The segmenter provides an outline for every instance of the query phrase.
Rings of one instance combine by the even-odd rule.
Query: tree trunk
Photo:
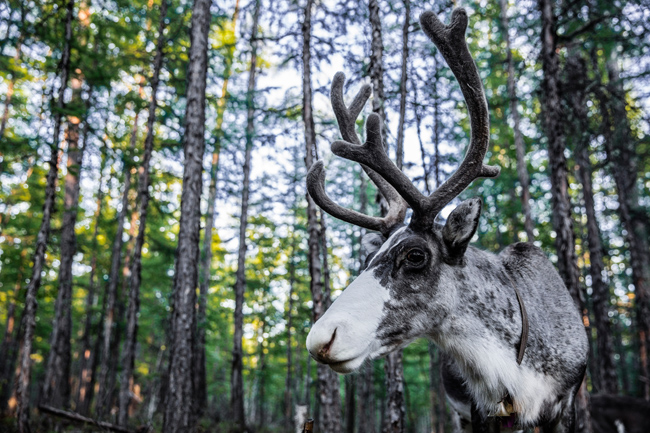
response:
[[[579,165],[578,173],[582,184],[587,218],[587,231],[590,267],[590,273],[592,284],[592,296],[594,320],[597,332],[597,354],[596,359],[598,367],[598,376],[596,382],[599,386],[597,393],[618,394],[618,381],[613,357],[614,353],[612,331],[609,316],[610,307],[609,305],[610,297],[608,285],[604,278],[603,247],[601,241],[595,210],[592,181],[592,170],[587,147],[583,147],[577,151],[576,160]]]
[[[157,106],[157,92],[159,85],[159,78],[162,67],[166,37],[164,33],[168,4],[168,0],[162,0],[160,10],[160,18],[158,26],[158,37],[153,65],[153,72],[151,80],[151,99],[148,110],[147,131],[141,165],[139,169],[138,200],[138,210],[139,218],[138,233],[135,241],[130,271],[126,333],[121,364],[122,368],[119,393],[118,425],[126,426],[128,418],[128,409],[131,399],[131,389],[137,339],[139,306],[140,302],[139,295],[141,282],[142,250],[144,243],[149,198],[150,170],[150,162],[153,148],[155,113]]]
[[[5,332],[0,349],[0,414],[4,411],[14,388],[14,384],[16,361],[19,354],[19,345],[22,340],[24,331],[24,310],[16,327],[16,309],[22,282],[24,281],[24,275],[25,269],[23,264],[27,254],[27,249],[23,249],[20,254],[20,263],[13,291],[10,297],[5,326]]]
[[[650,361],[648,352],[650,348],[650,227],[648,227],[648,217],[639,201],[637,181],[638,177],[638,166],[637,143],[632,134],[627,114],[626,94],[619,76],[618,66],[615,59],[609,59],[607,65],[609,80],[605,92],[599,92],[600,103],[603,119],[603,124],[608,167],[614,178],[617,190],[619,206],[618,211],[619,217],[625,230],[625,236],[630,252],[630,264],[635,293],[636,320],[639,332],[639,356],[644,398],[650,401]]]
[[[296,279],[296,268],[295,259],[297,247],[296,231],[297,225],[297,216],[294,211],[290,235],[290,251],[288,257],[289,291],[288,298],[288,304],[286,313],[287,329],[287,339],[286,344],[287,350],[286,354],[287,358],[287,368],[285,381],[284,402],[284,418],[286,431],[290,431],[293,421],[292,413],[293,405],[293,400],[292,396],[294,391],[293,384],[293,361],[292,338],[294,298]],[[297,181],[294,177],[293,188],[294,203],[299,200],[297,189]]]
[[[542,83],[544,126],[548,146],[552,199],[552,223],[556,234],[555,243],[558,259],[557,263],[559,272],[576,305],[582,315],[586,314],[583,294],[579,281],[579,274],[575,249],[575,242],[568,185],[567,161],[564,154],[565,148],[565,138],[563,134],[562,111],[559,90],[559,57],[556,50],[557,36],[553,3],[549,0],[538,0],[542,18],[542,59],[543,79]],[[589,413],[589,403],[585,380],[576,397],[576,431],[591,433],[592,429]]]
[[[570,119],[570,131],[575,141],[575,158],[578,165],[578,177],[583,187],[583,195],[587,219],[587,240],[588,244],[594,320],[597,332],[597,353],[592,358],[596,364],[596,371],[592,371],[592,379],[598,393],[616,394],[618,390],[618,383],[613,356],[612,330],[609,318],[609,288],[604,276],[603,248],[595,210],[592,180],[592,169],[589,157],[589,145],[591,138],[586,100],[587,96],[587,71],[585,63],[578,53],[572,53],[567,59],[566,71],[567,79],[567,94],[571,108]]]
[[[68,144],[67,155],[67,172],[64,185],[65,192],[64,201],[64,210],[61,233],[61,251],[59,273],[59,284],[57,298],[55,304],[55,314],[50,342],[50,350],[40,399],[41,403],[60,408],[65,408],[69,407],[71,394],[70,385],[71,345],[72,323],[71,315],[72,301],[72,270],[73,258],[76,252],[76,240],[75,227],[78,211],[80,184],[79,178],[82,164],[84,147],[79,147],[79,119],[70,115],[67,122],[66,140]],[[72,78],[73,101],[80,99],[81,83],[80,79]]]
[[[372,108],[373,112],[378,113],[382,120],[382,133],[384,140],[384,145],[387,149],[386,140],[387,136],[386,131],[386,117],[384,103],[383,66],[383,45],[381,23],[380,15],[379,0],[369,0],[368,4],[369,10],[369,17],[371,28],[371,46],[370,69],[370,76],[373,89]]]
[[[101,418],[110,407],[114,381],[111,377],[114,366],[115,358],[113,354],[116,341],[116,309],[118,302],[118,285],[120,280],[119,275],[121,263],[123,242],[124,224],[129,207],[129,196],[131,189],[132,168],[131,163],[127,163],[127,158],[131,158],[136,145],[138,129],[139,110],[136,110],[129,143],[129,154],[124,156],[123,166],[124,176],[124,183],[121,201],[121,207],[117,216],[115,236],[113,240],[111,256],[111,265],[105,299],[101,354],[101,361],[98,378],[99,391],[95,409],[97,416]],[[132,231],[135,225],[130,225]],[[127,260],[130,254],[126,254]]]
[[[201,272],[199,288],[199,296],[197,312],[197,335],[194,370],[196,387],[195,393],[197,408],[197,417],[201,416],[207,406],[207,390],[205,345],[206,309],[207,299],[210,282],[212,255],[212,244],[215,216],[219,159],[224,134],[222,129],[223,119],[228,99],[228,84],[232,71],[232,66],[235,46],[231,45],[224,60],[224,77],[221,96],[217,103],[217,112],[215,132],[215,141],[210,170],[210,182],[208,194],[208,206],[205,218],[205,229],[203,247],[200,266]],[[236,0],[231,26],[234,35],[239,11],[239,0]]]
[[[354,433],[355,429],[356,411],[356,403],[355,399],[356,389],[356,375],[347,375],[344,377],[345,381],[345,433]]]
[[[302,53],[303,75],[303,108],[302,112],[305,131],[305,141],[306,147],[305,164],[308,171],[317,157],[315,128],[312,107],[311,66],[311,23],[313,0],[307,0],[304,12],[304,20],[302,24]],[[323,293],[323,270],[320,253],[320,234],[317,207],[311,198],[307,193],[308,243],[308,256],[310,276],[310,287],[313,303],[313,321],[315,322],[321,317],[325,310],[327,301]],[[340,433],[342,426],[338,376],[328,366],[318,363],[317,370],[318,383],[319,417],[317,424],[320,431],[328,433]]]
[[[205,116],[208,37],[211,19],[211,0],[195,0],[193,7],[191,21],[189,62],[187,74],[187,102],[185,118],[184,153],[185,157],[181,201],[181,216],[176,259],[173,295],[173,310],[171,324],[171,338],[169,368],[169,385],[163,427],[164,433],[172,433],[193,431],[196,418],[196,406],[193,392],[195,388],[193,370],[193,354],[195,349],[196,323],[196,291],[198,280],[198,271],[201,213],[200,208],[202,185],[202,172],[205,143]]]
[[[369,70],[373,91],[372,106],[372,110],[379,115],[382,121],[382,135],[384,148],[388,154],[387,133],[387,126],[384,102],[383,69],[383,45],[380,15],[379,0],[369,0],[369,19],[371,27],[371,52]],[[376,196],[376,201],[379,205],[382,216],[388,213],[388,204],[384,197],[378,192]]]
[[[240,219],[239,242],[235,289],[234,336],[231,378],[231,399],[230,404],[234,422],[238,431],[244,431],[246,427],[244,405],[243,376],[243,309],[246,284],[245,266],[246,244],[246,232],[248,220],[248,215],[250,184],[251,156],[255,133],[255,100],[258,44],[257,39],[257,32],[261,10],[261,0],[256,0],[254,8],[250,42],[251,48],[251,57],[246,98],[247,116],[245,152],[243,171],[243,184]]]
[[[399,120],[396,155],[396,164],[399,169],[402,169],[404,153],[403,149],[404,139],[404,126],[406,113],[407,93],[407,70],[409,53],[408,40],[410,24],[410,0],[403,0],[405,10],[404,15],[405,17],[402,29],[402,52],[401,75],[400,83],[399,87],[400,93]]]
[[[266,416],[265,409],[265,390],[266,383],[265,378],[267,366],[266,365],[266,358],[264,350],[264,334],[266,331],[266,323],[262,320],[258,330],[259,352],[259,362],[257,370],[258,379],[257,387],[258,391],[257,400],[257,422],[256,422],[258,430],[263,430],[265,426],[265,420]],[[265,306],[263,310],[267,310]]]
[[[88,414],[93,393],[96,362],[98,355],[97,351],[92,348],[91,336],[97,332],[92,319],[96,296],[95,293],[95,279],[97,267],[98,237],[104,195],[103,190],[103,173],[106,159],[103,155],[100,171],[99,185],[96,202],[97,207],[94,215],[95,223],[92,240],[91,269],[89,278],[88,293],[86,299],[86,313],[84,331],[83,335],[79,376],[79,383],[75,407],[75,411],[83,415]],[[84,148],[86,147],[89,133],[89,126],[86,121],[84,132]],[[90,95],[89,95],[87,109],[90,102]]]
[[[370,71],[373,88],[373,112],[377,112],[382,119],[384,143],[384,147],[388,152],[386,120],[384,105],[383,66],[383,46],[379,6],[378,0],[369,0],[369,14],[372,32],[371,47],[372,49]],[[404,432],[404,426],[403,418],[404,408],[402,350],[387,354],[384,365],[387,383],[387,406],[388,412],[382,429],[384,433],[393,432]],[[386,200],[380,196],[379,200],[382,216],[388,212]],[[409,53],[403,54],[402,71],[404,80],[406,75],[406,63]],[[401,156],[398,155],[398,160],[401,164]],[[405,93],[405,80],[403,88]],[[406,6],[408,11],[411,6]]]
[[[16,386],[17,412],[17,425],[19,433],[30,433],[29,415],[31,366],[31,352],[36,322],[37,301],[36,297],[41,281],[41,276],[45,259],[45,254],[50,232],[51,216],[54,210],[58,169],[59,137],[64,104],[64,94],[67,87],[70,64],[70,50],[72,35],[72,27],[74,0],[69,0],[66,5],[65,40],[60,66],[60,83],[54,116],[54,132],[50,155],[49,168],[46,183],[45,198],[42,221],[37,237],[33,260],[32,274],[26,292],[24,313],[25,329],[20,357],[20,371]]]
[[[384,365],[385,369],[387,389],[386,414],[382,431],[385,433],[397,433],[405,431],[405,418],[403,374],[402,351],[400,350],[391,353],[387,357]]]
[[[527,170],[525,158],[525,145],[523,136],[520,126],[520,115],[518,109],[518,97],[516,91],[516,79],[511,44],[509,36],[508,0],[500,0],[502,33],[506,46],[507,78],[508,95],[510,103],[510,110],[513,123],[514,141],[515,141],[517,173],[519,182],[522,189],[521,197],[522,209],[524,216],[524,228],[527,235],[527,241],[531,243],[534,239],[534,226],[531,215],[530,204],[529,176]]]
[[[19,271],[19,277],[15,283],[13,293],[6,312],[5,332],[0,349],[0,414],[5,410],[12,388],[15,364],[19,340],[20,342],[20,330],[21,326],[16,327],[16,303],[20,289],[20,283],[23,279],[22,272],[22,265]]]

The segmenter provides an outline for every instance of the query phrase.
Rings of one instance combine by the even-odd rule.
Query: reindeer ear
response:
[[[366,233],[362,238],[362,248],[366,255],[370,255],[378,251],[386,239],[382,235],[378,233]]]
[[[482,202],[480,198],[473,198],[463,202],[451,212],[442,231],[443,240],[447,249],[447,255],[452,263],[458,262],[463,256],[471,239],[476,231],[478,224],[481,211]]]

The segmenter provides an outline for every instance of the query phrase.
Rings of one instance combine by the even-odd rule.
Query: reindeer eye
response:
[[[419,249],[413,249],[408,252],[406,256],[406,260],[408,261],[411,266],[420,266],[424,264],[426,257],[426,255],[424,251]]]

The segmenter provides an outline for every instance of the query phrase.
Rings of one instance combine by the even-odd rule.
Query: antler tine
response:
[[[425,220],[433,218],[454,198],[459,194],[475,179],[481,177],[497,177],[500,171],[499,167],[486,165],[482,163],[489,145],[489,116],[487,103],[482,84],[476,65],[469,51],[465,38],[465,33],[468,23],[467,13],[462,7],[453,11],[450,24],[446,27],[432,11],[424,12],[420,17],[420,22],[424,31],[437,47],[447,62],[458,82],[467,104],[470,117],[471,131],[470,145],[463,161],[457,170],[448,180],[429,196],[425,214],[430,216],[422,215]]]
[[[333,153],[341,157],[355,161],[372,169],[367,171],[370,177],[379,186],[378,182],[389,183],[390,190],[394,191],[394,195],[407,202],[413,209],[416,214],[422,209],[427,197],[420,193],[410,180],[390,159],[384,150],[381,133],[381,118],[375,113],[371,113],[366,122],[366,142],[362,145],[355,145],[345,141],[335,141],[331,147]],[[391,200],[391,196],[386,196],[387,200]],[[377,173],[371,175],[372,170]]]
[[[343,94],[343,89],[345,81],[345,74],[342,72],[337,72],[332,81],[330,98],[332,107],[336,116],[343,139],[352,143],[360,145],[361,142],[356,132],[355,125],[357,117],[365,105],[371,94],[371,85],[363,85],[348,108],[345,104]]]
[[[307,183],[312,185],[313,193],[310,188],[310,193],[315,201],[317,196],[326,206],[319,204],[327,212],[340,219],[374,230],[385,231],[397,223],[403,222],[406,214],[407,204],[397,191],[382,177],[366,165],[361,164],[364,170],[375,184],[386,199],[389,205],[389,212],[382,220],[380,224],[377,220],[369,224],[367,219],[363,219],[366,223],[350,221],[351,215],[347,212],[354,212],[355,217],[358,221],[360,215],[368,218],[372,218],[347,209],[338,207],[326,194],[324,188],[324,182],[325,176],[324,171],[317,176],[317,171],[310,171]],[[343,89],[345,81],[345,73],[337,72],[333,79],[331,89],[331,103],[336,116],[343,139],[360,147],[361,143],[355,127],[357,118],[371,94],[371,87],[367,85],[362,86],[350,105],[346,106],[343,95]],[[368,224],[375,225],[369,228]],[[323,171],[322,166],[319,170]]]
[[[374,217],[343,207],[334,202],[327,194],[325,190],[325,173],[324,166],[322,161],[317,161],[312,166],[307,175],[307,188],[310,195],[319,206],[328,213],[336,218],[367,229],[381,232],[386,235],[397,222],[403,222],[405,215],[405,205],[404,212],[400,213],[394,210],[397,206],[391,206],[389,213],[385,218]]]

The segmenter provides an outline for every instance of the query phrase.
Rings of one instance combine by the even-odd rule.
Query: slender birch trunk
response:
[[[251,50],[251,57],[246,98],[247,116],[245,151],[243,170],[243,184],[240,220],[238,257],[235,288],[234,337],[231,376],[231,395],[230,406],[234,422],[239,431],[244,431],[246,427],[244,405],[243,374],[243,307],[245,298],[246,280],[245,272],[246,232],[248,220],[248,215],[250,184],[251,156],[255,135],[255,97],[258,61],[257,55],[258,49],[257,32],[261,10],[261,0],[256,0],[254,8],[250,42]]]
[[[500,0],[501,12],[501,22],[503,38],[506,44],[507,80],[508,95],[510,106],[510,113],[513,123],[514,141],[515,141],[517,173],[519,182],[522,189],[521,197],[522,209],[524,216],[524,228],[527,235],[527,241],[531,243],[534,239],[534,226],[531,214],[530,205],[530,183],[525,158],[525,147],[524,138],[520,126],[520,115],[518,109],[518,98],[516,90],[516,80],[513,57],[509,33],[508,0]]]
[[[64,94],[67,87],[70,64],[70,53],[72,34],[72,27],[74,0],[69,0],[66,5],[65,40],[60,66],[60,83],[54,116],[54,131],[50,154],[49,169],[46,182],[45,198],[42,222],[36,240],[36,245],[33,260],[32,274],[26,293],[24,313],[25,321],[25,332],[21,349],[20,360],[20,371],[16,386],[17,410],[17,425],[19,433],[30,433],[29,412],[30,399],[29,390],[31,375],[31,352],[36,322],[37,301],[36,296],[41,283],[41,275],[45,259],[45,254],[50,232],[51,217],[54,207],[58,169],[59,137],[64,104]]]
[[[575,159],[578,166],[578,178],[581,183],[587,219],[587,239],[589,255],[589,272],[591,277],[593,312],[594,322],[597,332],[597,354],[591,357],[596,365],[592,372],[592,380],[597,391],[603,393],[614,394],[618,393],[618,381],[615,369],[611,324],[609,318],[609,288],[604,276],[603,248],[595,210],[592,180],[592,168],[589,155],[589,145],[591,138],[587,108],[587,70],[586,65],[579,53],[571,53],[567,59],[566,69],[567,85],[567,95],[571,107],[570,120],[570,131],[575,141]]]
[[[164,433],[172,433],[193,431],[196,420],[197,409],[194,392],[195,386],[193,373],[196,327],[196,290],[198,283],[198,265],[200,249],[200,223],[201,217],[200,206],[202,186],[202,172],[205,143],[205,117],[208,38],[211,20],[211,0],[195,0],[192,11],[188,76],[187,103],[185,119],[184,154],[185,155],[181,201],[181,216],[175,270],[169,368],[169,385],[163,427]]]
[[[154,60],[151,87],[152,96],[150,102],[147,123],[147,135],[145,139],[142,163],[139,169],[138,200],[138,207],[139,221],[138,232],[135,242],[132,261],[130,270],[126,333],[121,364],[122,370],[120,381],[118,419],[118,425],[126,426],[128,418],[128,409],[131,399],[132,378],[134,365],[138,330],[139,296],[141,282],[142,252],[144,242],[149,199],[150,165],[153,148],[155,113],[157,106],[157,93],[164,54],[164,49],[167,39],[164,33],[168,4],[168,0],[162,0],[160,10],[160,18],[158,26],[158,38]]]
[[[195,358],[195,381],[197,385],[196,396],[198,416],[202,414],[207,406],[207,390],[205,345],[206,307],[210,281],[212,254],[212,245],[216,208],[217,185],[220,153],[224,134],[222,128],[224,115],[228,98],[228,85],[232,70],[232,65],[234,58],[235,47],[234,43],[228,49],[224,62],[224,78],[221,95],[217,103],[217,114],[215,132],[215,141],[210,170],[210,181],[208,195],[208,207],[205,218],[205,229],[203,247],[200,266],[201,271],[199,289],[199,298],[197,312],[197,343]],[[234,36],[239,12],[239,0],[236,0],[235,9],[232,20],[232,32]]]
[[[399,119],[396,154],[396,164],[398,168],[402,169],[403,164],[404,152],[403,148],[404,142],[404,128],[406,113],[407,96],[408,64],[409,53],[408,40],[410,25],[410,0],[403,0],[405,10],[404,15],[404,23],[402,29],[402,60],[401,64],[400,93]]]
[[[61,234],[61,257],[59,271],[59,281],[57,297],[55,304],[55,315],[50,342],[50,349],[40,401],[58,408],[67,408],[70,403],[71,392],[70,387],[71,345],[72,323],[71,315],[72,301],[72,270],[73,258],[76,252],[76,241],[75,226],[77,218],[80,186],[79,179],[82,164],[84,148],[79,145],[80,138],[79,129],[80,119],[69,115],[67,124],[66,139],[68,145],[67,154],[67,172],[64,185],[65,192],[64,203],[64,210]],[[80,99],[81,81],[74,77],[72,80],[73,99]]]
[[[105,166],[106,156],[103,156],[100,168],[99,183],[96,202],[97,207],[94,216],[95,221],[92,240],[91,267],[88,286],[88,291],[86,299],[86,313],[84,329],[84,334],[82,338],[82,345],[79,378],[79,383],[77,395],[75,399],[75,410],[82,415],[88,414],[94,391],[95,371],[98,355],[97,351],[93,349],[91,338],[96,331],[92,318],[94,305],[96,304],[96,284],[95,280],[97,268],[98,236],[99,232],[99,225],[102,214],[103,200],[104,196],[103,187],[104,178],[103,173]],[[86,147],[89,133],[89,126],[86,121],[84,132],[84,147]],[[101,336],[97,335],[98,342]],[[89,94],[88,106],[90,102],[90,96]]]
[[[120,212],[118,212],[116,224],[116,233],[112,243],[111,264],[105,298],[101,352],[101,360],[98,377],[99,392],[95,410],[98,416],[102,417],[110,408],[113,391],[114,377],[114,364],[117,358],[113,355],[116,341],[116,329],[118,321],[116,319],[116,309],[118,305],[118,286],[120,279],[119,274],[122,261],[122,255],[124,224],[129,207],[129,195],[131,191],[132,176],[133,172],[130,162],[127,162],[135,148],[137,140],[139,115],[136,109],[130,138],[128,155],[124,155],[123,166],[124,178]],[[135,227],[132,223],[131,227],[132,231]],[[126,253],[127,259],[131,255]]]
[[[302,117],[305,130],[305,165],[308,170],[317,159],[315,127],[312,108],[311,65],[311,24],[313,4],[313,0],[307,0],[304,10],[304,19],[302,25],[302,29],[303,101]],[[307,193],[307,213],[309,237],[308,242],[308,255],[310,275],[310,287],[313,303],[313,322],[321,317],[325,310],[327,301],[324,295],[323,276],[323,265],[321,259],[321,240],[317,207],[311,198]],[[331,433],[341,433],[341,413],[338,376],[326,365],[318,364],[317,369],[318,384],[319,416],[317,423],[321,431]]]
[[[542,18],[542,59],[543,79],[542,83],[543,97],[542,103],[544,119],[544,128],[548,143],[549,162],[552,198],[552,223],[556,234],[555,243],[558,259],[557,263],[559,272],[573,299],[582,316],[586,314],[582,289],[580,285],[575,248],[575,238],[571,213],[571,204],[568,189],[568,175],[566,159],[564,153],[566,146],[563,132],[562,111],[559,89],[559,57],[556,50],[557,40],[555,17],[551,0],[538,0]],[[584,380],[576,399],[576,431],[589,433],[593,432],[589,411],[589,397]]]
[[[388,411],[381,430],[385,433],[400,433],[404,431],[404,411],[402,350],[398,350],[387,355],[384,362],[387,390],[386,402]],[[379,5],[379,0],[369,0],[369,15],[372,32],[371,45],[372,50],[370,71],[373,88],[373,111],[379,114],[383,122],[382,131],[384,139],[384,147],[388,152],[386,118],[384,104],[383,67],[383,45]],[[381,196],[379,200],[382,215],[387,214],[387,201]],[[408,53],[403,54],[402,70],[404,74],[403,78],[405,81],[406,63],[408,59]],[[404,80],[403,86],[404,92],[407,85]],[[398,154],[397,158],[400,163],[402,157]],[[409,5],[407,11],[411,9]]]
[[[296,280],[296,266],[294,257],[296,256],[297,246],[296,230],[297,226],[297,215],[294,210],[292,217],[293,218],[291,226],[288,261],[289,291],[287,305],[287,310],[285,314],[287,323],[287,349],[286,353],[287,359],[287,368],[285,381],[284,400],[284,425],[286,430],[290,432],[293,422],[292,412],[293,406],[294,381],[293,379],[293,345],[292,340],[293,334],[292,329],[294,325],[293,320],[294,299]],[[297,188],[297,176],[293,176],[292,184],[294,203],[299,199]]]

